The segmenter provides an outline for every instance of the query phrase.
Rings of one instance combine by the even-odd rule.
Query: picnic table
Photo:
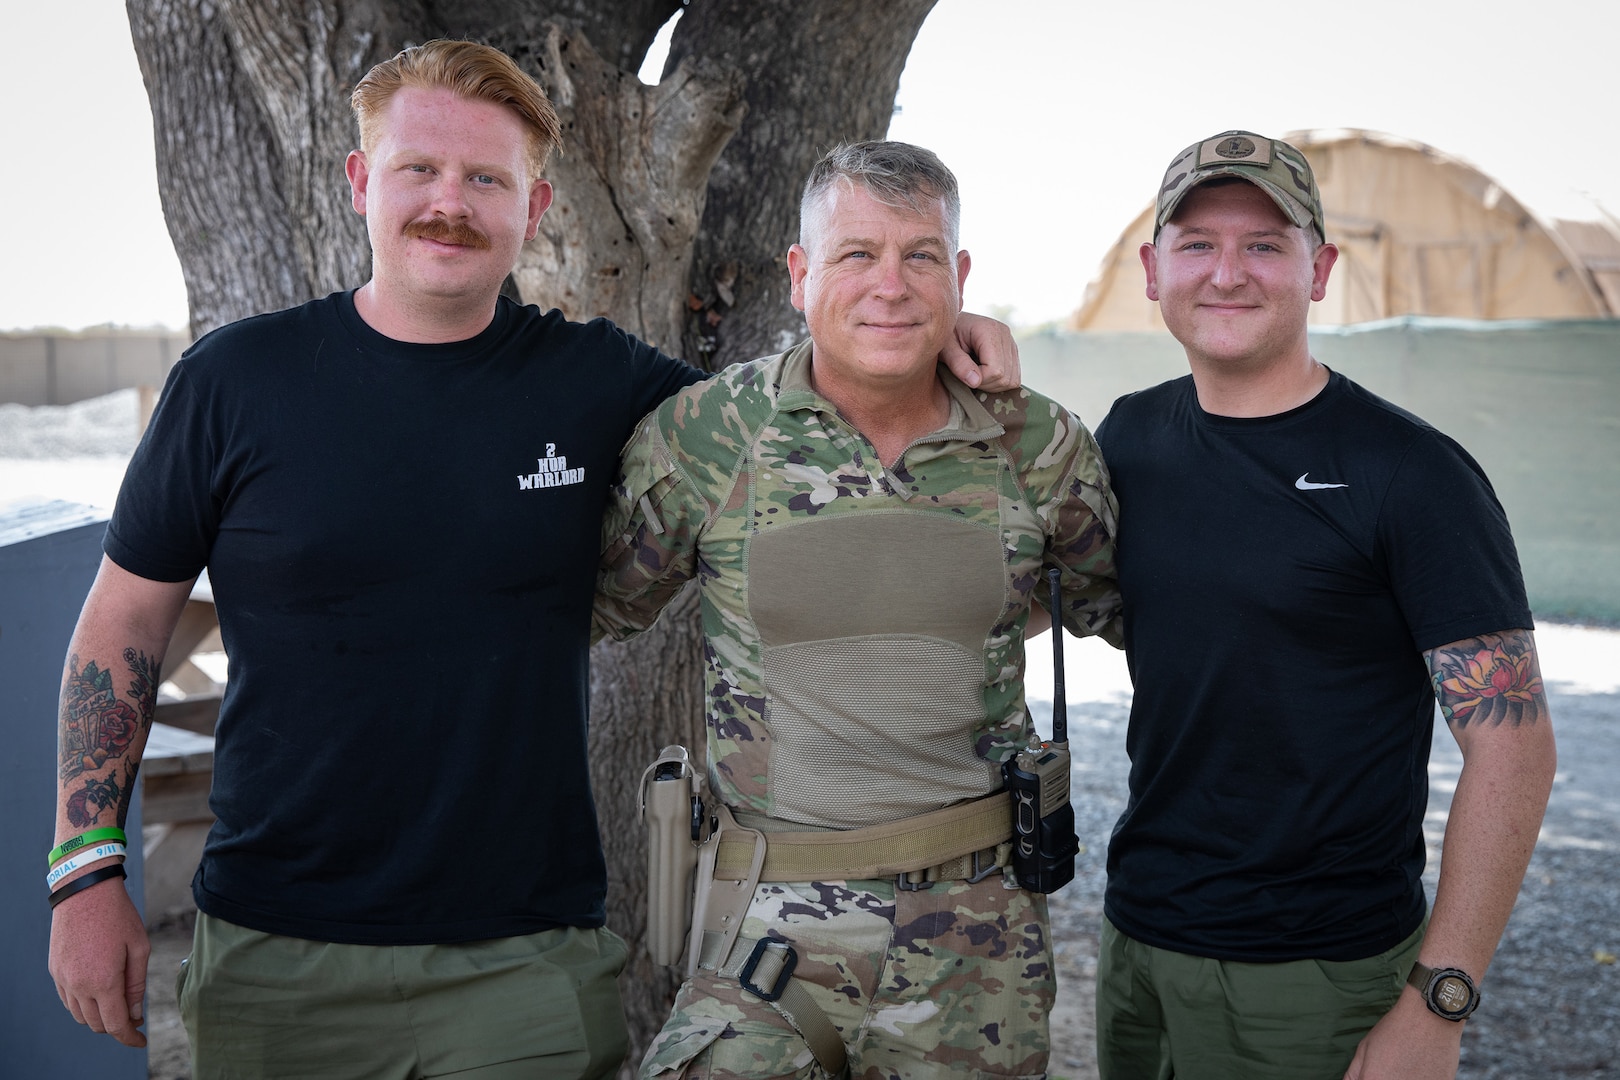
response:
[[[224,687],[194,662],[195,655],[219,650],[218,624],[207,576],[200,578],[183,610],[166,655],[163,678],[171,693],[158,701],[140,772],[142,791],[142,841],[145,870],[145,918],[149,924],[194,908],[190,885],[214,817],[207,803],[211,789],[214,743],[213,734]]]

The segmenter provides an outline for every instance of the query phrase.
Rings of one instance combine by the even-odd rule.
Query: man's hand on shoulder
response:
[[[1009,326],[988,317],[962,312],[957,319],[954,340],[947,343],[940,359],[960,381],[971,388],[994,392],[1014,389],[1022,384],[1017,345]]]
[[[48,964],[60,998],[76,1020],[94,1031],[104,1032],[128,1047],[144,1047],[148,1040],[138,1026],[144,1019],[144,1000],[151,941],[121,879],[99,883],[62,901],[53,911]]]
[[[1431,1012],[1416,991],[1409,987],[1404,989],[1395,1006],[1371,1029],[1358,1046],[1344,1080],[1454,1080],[1459,1064],[1463,1023],[1448,1021]]]

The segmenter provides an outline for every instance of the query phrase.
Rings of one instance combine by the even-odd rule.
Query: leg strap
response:
[[[804,1040],[819,1064],[834,1077],[844,1077],[847,1064],[847,1050],[836,1028],[813,999],[803,983],[791,978],[797,962],[797,953],[789,942],[768,938],[751,940],[744,938],[738,940],[734,954],[743,954],[744,947],[749,948],[741,961],[720,969],[719,975],[738,978],[744,990],[772,1006]]]

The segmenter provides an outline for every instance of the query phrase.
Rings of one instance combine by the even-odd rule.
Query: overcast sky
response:
[[[1122,230],[1149,200],[1171,155],[1190,143],[1233,126],[1272,135],[1307,128],[1365,128],[1419,140],[1480,167],[1531,208],[1555,216],[1592,216],[1592,200],[1620,215],[1620,144],[1614,50],[1620,35],[1620,4],[1565,0],[1507,4],[1490,0],[1363,0],[1358,4],[1284,4],[1262,24],[1248,16],[1253,6],[1171,0],[1142,4],[1072,0],[999,0],[992,18],[978,0],[940,0],[917,40],[904,75],[891,136],[932,147],[958,175],[964,193],[963,242],[974,258],[966,295],[971,309],[1009,308],[1023,325],[1061,318],[1077,306],[1087,281]],[[7,152],[0,178],[11,246],[0,267],[0,327],[186,324],[185,294],[158,201],[147,106],[121,0],[79,0],[58,4],[2,0],[12,49],[0,71],[0,144]]]

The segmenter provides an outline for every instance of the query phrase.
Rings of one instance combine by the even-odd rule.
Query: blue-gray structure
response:
[[[0,1076],[17,1077],[92,1075],[101,1080],[145,1080],[148,1074],[147,1051],[127,1048],[76,1023],[59,1001],[47,969],[50,918],[44,876],[54,828],[58,694],[68,641],[100,560],[106,515],[83,506],[59,501],[36,501],[0,507],[0,737],[5,743],[0,759],[0,862],[8,871],[0,876],[0,1050]],[[140,845],[140,798],[137,792],[126,826],[131,836],[128,885],[139,906],[142,892]]]

